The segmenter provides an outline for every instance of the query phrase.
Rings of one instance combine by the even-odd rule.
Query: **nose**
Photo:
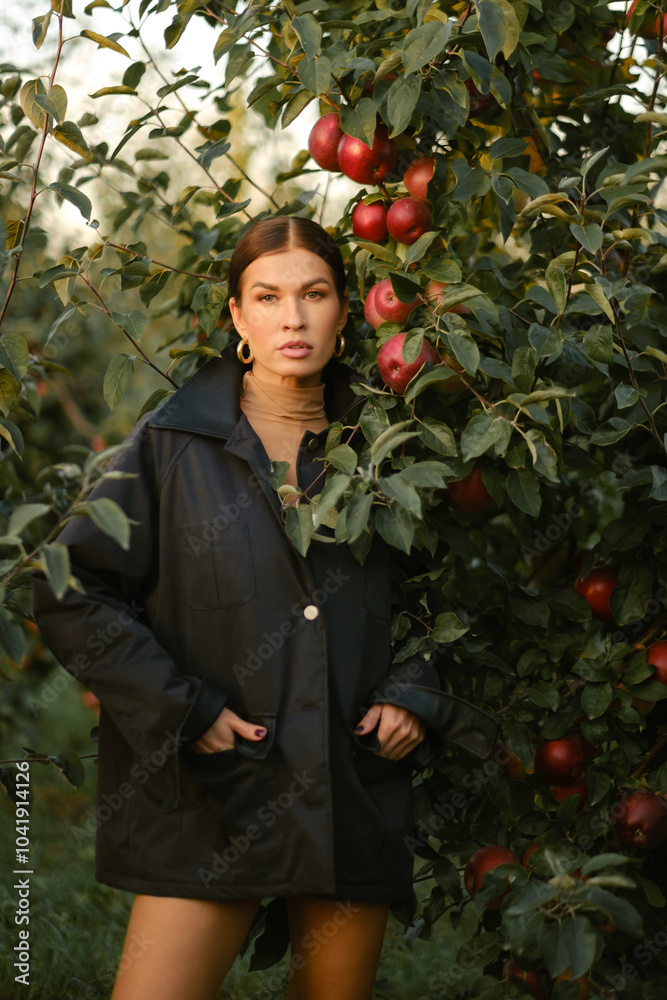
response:
[[[286,296],[284,300],[284,306],[282,318],[282,325],[285,330],[301,330],[305,325],[305,318],[301,300],[299,296]]]

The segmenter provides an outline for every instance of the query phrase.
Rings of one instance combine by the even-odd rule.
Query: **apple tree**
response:
[[[415,858],[415,888],[427,880],[432,888],[411,907],[395,907],[411,946],[440,920],[471,928],[454,966],[434,971],[429,996],[658,999],[667,991],[666,871],[667,815],[667,595],[665,510],[667,471],[665,256],[665,103],[663,93],[665,0],[626,4],[575,0],[292,0],[231,6],[221,0],[142,1],[131,31],[93,36],[97,44],[125,49],[155,13],[172,11],[164,45],[174,49],[199,18],[206,18],[224,82],[215,88],[194,69],[159,88],[145,113],[132,118],[116,148],[90,145],[65,114],[58,84],[5,76],[4,176],[21,176],[36,128],[79,156],[52,187],[90,218],[85,172],[121,170],[134,181],[108,230],[131,228],[131,238],[101,234],[37,276],[44,286],[68,285],[64,311],[99,307],[101,279],[113,276],[118,307],[106,311],[132,341],[152,315],[197,315],[198,327],[184,319],[178,347],[169,347],[178,384],[233,337],[225,300],[229,253],[250,222],[273,212],[315,215],[332,174],[350,178],[354,194],[329,227],[347,258],[351,305],[345,358],[364,376],[356,389],[365,402],[356,426],[331,426],[320,492],[285,509],[286,531],[303,554],[327,523],[362,563],[376,532],[392,547],[403,570],[393,630],[396,665],[415,655],[435,659],[443,687],[496,715],[500,726],[497,752],[485,763],[451,750],[414,777],[418,835],[406,846]],[[319,119],[258,210],[248,211],[259,186],[244,169],[219,183],[215,169],[232,155],[233,95],[241,92],[268,127],[280,131],[316,107]],[[34,523],[64,515],[65,501],[53,496],[49,511],[27,509],[18,494],[5,531],[3,647],[11,657],[26,576],[37,565],[63,587],[69,578],[66,557]],[[38,361],[11,333],[0,355],[4,408],[0,428],[9,462],[20,462],[18,426]],[[189,149],[206,178],[172,194],[162,171],[140,175],[138,166],[150,158],[141,138]],[[143,240],[148,214],[156,211],[186,239],[176,267],[165,261],[156,238]],[[108,402],[115,407],[134,378],[133,366],[115,356],[107,369]],[[8,303],[21,270],[21,229],[7,233]],[[268,966],[283,954],[268,925],[255,944],[254,967]],[[118,93],[136,94],[146,66],[138,58],[113,85]],[[210,96],[219,117],[192,109],[188,87]],[[52,0],[55,21],[74,16],[68,0]],[[20,533],[29,526],[36,553],[27,559]],[[158,406],[174,385],[151,393],[143,408]],[[180,112],[177,125],[164,115],[167,100]],[[38,41],[48,25],[48,12],[34,28]],[[123,533],[117,511],[107,530]]]

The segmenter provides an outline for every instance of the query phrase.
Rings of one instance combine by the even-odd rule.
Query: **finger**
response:
[[[374,729],[376,724],[382,713],[383,705],[374,705],[369,709],[355,728],[355,731],[359,736]]]
[[[231,728],[240,735],[245,738],[258,741],[264,738],[267,732],[266,728],[261,726],[256,723],[247,722],[239,718],[237,722],[231,724]]]

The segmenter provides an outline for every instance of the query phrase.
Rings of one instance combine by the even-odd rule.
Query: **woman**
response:
[[[156,411],[143,415],[109,468],[134,475],[98,482],[88,499],[111,498],[133,519],[130,546],[125,550],[86,517],[73,518],[60,534],[84,593],[71,586],[57,602],[41,573],[34,576],[33,609],[45,640],[66,668],[100,698],[96,879],[136,894],[112,1000],[208,1000],[213,997],[252,928],[263,897],[280,902],[291,941],[288,1000],[367,1000],[371,995],[391,901],[413,901],[412,773],[443,757],[445,738],[486,757],[495,739],[495,721],[440,689],[434,665],[414,659],[391,671],[389,552],[376,538],[362,567],[345,546],[313,541],[304,559],[285,533],[281,501],[269,477],[271,460],[288,462],[286,481],[306,501],[321,490],[326,428],[331,420],[352,426],[364,401],[349,389],[357,376],[333,357],[342,353],[347,298],[341,253],[325,230],[304,218],[274,217],[256,224],[243,235],[230,262],[230,309],[241,342],[204,364]]]

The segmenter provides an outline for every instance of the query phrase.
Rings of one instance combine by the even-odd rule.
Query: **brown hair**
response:
[[[326,230],[313,220],[298,216],[272,216],[253,224],[240,239],[231,257],[228,281],[230,298],[240,299],[240,283],[243,272],[252,262],[261,256],[295,248],[306,249],[316,254],[330,266],[333,272],[336,292],[340,301],[344,302],[346,277],[341,253],[333,238]]]

